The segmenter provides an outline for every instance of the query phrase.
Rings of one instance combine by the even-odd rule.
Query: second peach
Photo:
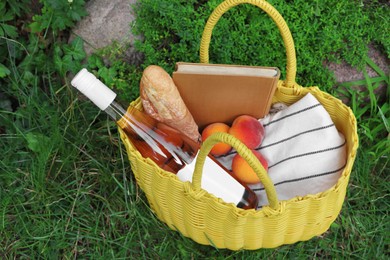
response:
[[[254,149],[258,147],[261,143],[264,137],[264,128],[260,122],[255,118],[251,116],[247,115],[243,115],[237,117],[233,122],[231,128],[229,129],[229,133],[237,138],[242,142],[250,149]]]

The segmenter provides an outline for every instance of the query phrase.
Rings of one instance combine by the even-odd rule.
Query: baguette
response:
[[[182,99],[178,90],[169,74],[161,67],[154,65],[149,65],[144,71],[140,83],[140,96],[143,107],[146,113],[157,120],[164,123],[181,132],[191,139],[198,142],[200,139],[200,135],[197,124],[195,122],[190,112]]]

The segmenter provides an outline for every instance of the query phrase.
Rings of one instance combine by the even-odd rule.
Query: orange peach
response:
[[[242,142],[250,149],[254,149],[258,147],[261,143],[264,137],[264,128],[260,122],[255,118],[251,116],[247,115],[241,115],[236,118],[233,122],[231,128],[229,129],[229,133],[237,138]]]
[[[209,125],[202,131],[202,141],[205,141],[208,137],[214,133],[219,132],[221,132],[228,133],[228,132],[230,128],[229,126],[223,123],[213,123]],[[231,146],[227,144],[223,143],[216,143],[218,144],[214,145],[210,153],[215,156],[218,156],[223,155],[227,153],[231,150]]]
[[[252,184],[259,183],[260,181],[256,173],[243,158],[238,154],[237,154],[233,157],[232,164],[232,170],[234,175],[242,182],[246,184]],[[268,163],[265,158],[261,155],[261,153],[255,150],[251,150],[263,166],[264,167],[267,172],[268,170]]]

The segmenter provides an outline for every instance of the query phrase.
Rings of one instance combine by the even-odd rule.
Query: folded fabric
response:
[[[337,130],[328,113],[315,97],[309,93],[297,102],[288,107],[283,110],[259,120],[263,125],[265,129],[265,137],[260,147],[256,148],[264,157],[268,163],[268,173],[275,186],[279,200],[287,200],[299,196],[304,196],[310,194],[314,194],[325,191],[335,185],[346,163],[346,142],[344,136]],[[263,185],[260,183],[249,186],[255,191],[259,198],[259,208],[269,203]],[[230,170],[231,168],[231,161],[236,152],[233,151],[227,155],[217,159]]]

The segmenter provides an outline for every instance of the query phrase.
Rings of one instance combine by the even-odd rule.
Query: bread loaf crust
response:
[[[144,71],[140,83],[140,95],[142,104],[145,111],[147,113],[153,118],[170,126],[181,132],[190,138],[196,141],[200,140],[200,136],[198,127],[182,99],[178,90],[169,74],[161,67],[154,65],[149,65]]]

